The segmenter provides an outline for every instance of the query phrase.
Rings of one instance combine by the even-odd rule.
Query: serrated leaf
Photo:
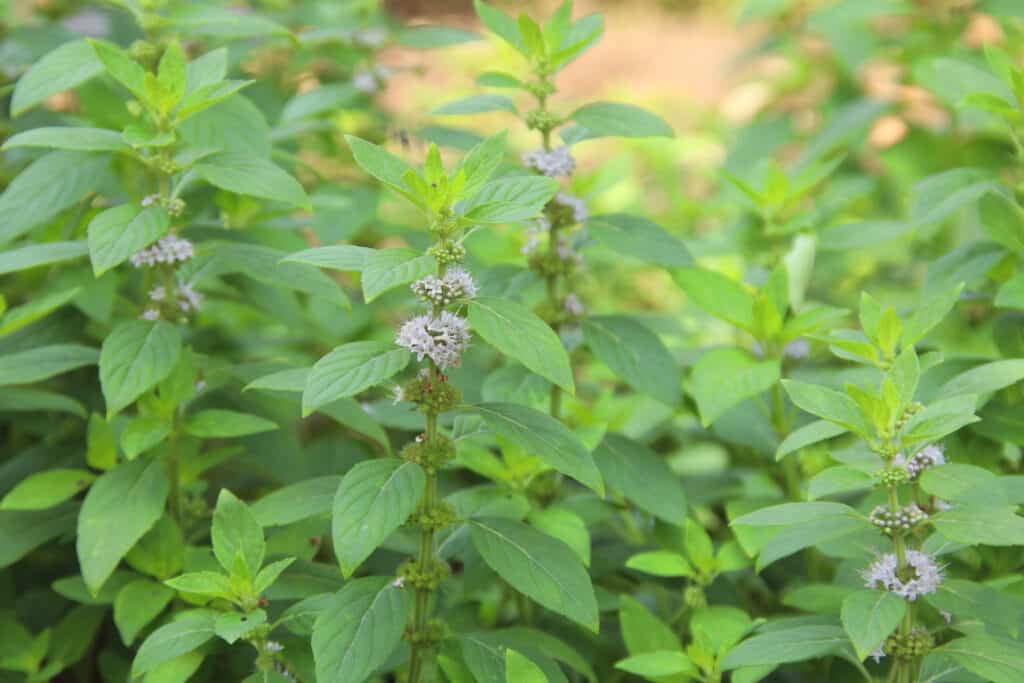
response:
[[[370,341],[348,343],[336,348],[317,362],[308,376],[302,400],[303,415],[307,416],[320,407],[331,403],[339,399],[353,396],[384,381],[405,368],[411,357],[409,352],[390,343]]]

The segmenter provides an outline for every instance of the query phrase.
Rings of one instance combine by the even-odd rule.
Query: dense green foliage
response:
[[[859,681],[971,683],[1024,681],[1024,256],[1024,8],[1005,0],[747,0],[739,15],[768,29],[748,60],[775,66],[736,109],[699,130],[678,130],[638,105],[560,96],[559,74],[603,38],[603,16],[576,14],[569,0],[541,20],[474,3],[485,35],[443,26],[403,26],[371,0],[254,2],[250,9],[174,0],[120,0],[104,4],[41,2],[1,27],[0,266],[0,682],[461,683]],[[494,56],[467,97],[439,94],[414,131],[380,105],[393,71],[380,63],[382,50],[438,51],[484,40]],[[687,154],[708,139],[729,151],[704,165]]]

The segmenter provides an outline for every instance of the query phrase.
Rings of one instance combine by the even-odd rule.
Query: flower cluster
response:
[[[174,234],[170,234],[161,238],[153,245],[136,253],[130,257],[131,264],[137,268],[154,266],[158,264],[170,264],[187,261],[194,256],[194,248],[191,242]]]
[[[928,515],[915,504],[911,504],[903,507],[894,512],[885,506],[876,506],[871,512],[869,516],[870,521],[888,535],[898,532],[908,531],[919,523],[927,519]]]
[[[589,218],[589,211],[584,200],[580,198],[565,192],[559,192],[554,198],[554,202],[564,208],[571,210],[572,219],[574,223],[583,223]]]
[[[946,463],[943,448],[939,445],[929,445],[916,453],[908,459],[901,453],[896,456],[893,461],[894,464],[905,467],[909,480],[915,480],[924,470]]]
[[[468,348],[471,337],[467,320],[447,311],[442,311],[439,316],[426,314],[415,317],[403,324],[396,337],[396,343],[417,355],[418,360],[428,357],[441,369],[459,366],[463,352]]]
[[[900,577],[897,555],[890,553],[878,557],[862,575],[868,588],[882,588],[913,602],[921,595],[935,593],[942,580],[942,570],[931,556],[919,550],[907,550],[906,555],[907,568],[914,574],[911,578]]]
[[[422,300],[437,306],[446,306],[459,299],[467,299],[475,297],[477,293],[477,286],[472,276],[467,271],[460,267],[453,267],[448,269],[442,277],[431,275],[418,280],[411,285],[412,291]]]
[[[524,153],[522,159],[524,165],[548,177],[568,177],[573,173],[576,167],[575,160],[567,146],[562,146],[549,151],[543,149],[543,148]]]
[[[359,91],[366,94],[372,94],[377,92],[385,85],[387,80],[392,75],[392,70],[382,66],[378,65],[370,69],[360,70],[353,75],[351,83],[354,88]]]
[[[169,297],[165,287],[161,286],[154,287],[149,293],[149,301],[157,305],[147,308],[141,317],[148,320],[160,320],[161,314],[159,306],[167,302],[172,302],[175,308],[185,314],[190,314],[198,311],[202,304],[203,299],[201,294],[195,290],[191,284],[178,281],[172,297]]]

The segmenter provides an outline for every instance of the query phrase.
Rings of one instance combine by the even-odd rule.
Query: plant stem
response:
[[[181,505],[181,480],[180,455],[178,447],[178,435],[179,429],[178,408],[175,407],[168,443],[168,457],[167,461],[170,486],[168,503],[171,516],[180,528],[182,524]]]
[[[415,595],[412,622],[413,634],[422,634],[427,624],[430,589],[424,586],[417,586]],[[421,529],[418,567],[421,573],[425,572],[434,565],[434,530],[430,526]],[[414,641],[411,647],[411,655],[409,675],[409,683],[419,683],[422,673],[425,651],[421,643]],[[436,475],[428,470],[422,506],[422,510],[431,510],[435,504],[436,492]],[[437,413],[428,412],[426,416],[426,427],[425,434],[427,443],[434,443],[437,435]],[[431,363],[429,370],[432,383],[439,381],[437,368]]]

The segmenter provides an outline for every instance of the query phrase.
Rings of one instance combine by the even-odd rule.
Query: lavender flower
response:
[[[589,216],[589,212],[583,199],[564,192],[559,192],[554,199],[555,202],[565,207],[571,208],[573,212],[573,219],[575,223],[581,223],[587,220]]]
[[[942,570],[931,556],[918,550],[907,550],[906,555],[907,566],[913,573],[912,578],[902,579],[898,573],[898,560],[895,554],[891,553],[880,556],[862,574],[868,588],[881,588],[898,595],[910,601],[914,601],[921,595],[934,593],[943,579]]]
[[[578,296],[574,293],[570,293],[566,295],[563,304],[563,308],[565,312],[574,317],[582,317],[585,312],[585,308]]]
[[[522,160],[524,165],[548,177],[569,177],[575,169],[576,162],[567,146],[562,146],[549,151],[542,148],[522,154]]]
[[[438,317],[428,314],[418,316],[404,323],[396,336],[396,343],[417,355],[418,360],[428,357],[440,368],[456,367],[460,364],[462,354],[469,345],[470,337],[468,321],[448,311],[443,311]]]
[[[942,445],[933,445],[926,446],[908,459],[903,453],[897,454],[893,461],[894,465],[906,467],[909,480],[915,480],[924,470],[947,463],[946,462]]]
[[[461,267],[452,267],[447,270],[443,277],[431,275],[414,282],[411,286],[412,291],[422,300],[438,306],[446,306],[456,300],[474,298],[477,293],[477,287],[472,275]]]
[[[137,268],[154,266],[158,264],[171,264],[188,260],[194,256],[194,248],[191,242],[174,234],[170,234],[161,238],[153,245],[130,256],[131,264]]]

